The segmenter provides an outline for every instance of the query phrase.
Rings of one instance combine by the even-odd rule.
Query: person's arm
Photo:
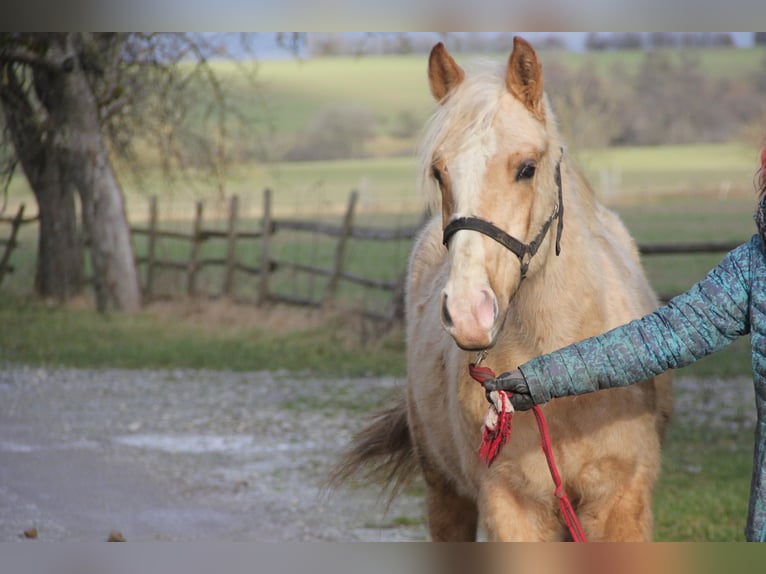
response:
[[[587,393],[601,389],[624,386],[638,382],[671,369],[683,367],[719,350],[749,331],[750,264],[752,251],[757,249],[757,237],[728,254],[703,280],[652,313],[612,330],[538,357],[518,367],[518,371],[504,373],[484,386],[489,390],[507,390],[514,393],[512,403],[521,410],[557,397]]]

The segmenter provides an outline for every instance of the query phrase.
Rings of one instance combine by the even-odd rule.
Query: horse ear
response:
[[[508,62],[506,80],[507,89],[518,99],[540,120],[544,120],[543,91],[543,78],[542,67],[532,46],[525,39],[518,37],[514,37],[514,46]]]
[[[428,69],[428,76],[431,92],[437,102],[441,102],[451,91],[461,84],[465,76],[463,69],[459,66],[447,51],[443,43],[440,42],[432,48],[429,58]]]

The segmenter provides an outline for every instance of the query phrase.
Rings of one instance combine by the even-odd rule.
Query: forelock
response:
[[[426,195],[426,199],[432,209],[438,208],[440,198],[437,190],[431,180],[432,160],[440,153],[452,154],[470,146],[478,144],[492,127],[499,105],[499,100],[505,92],[505,66],[497,62],[480,61],[473,64],[467,74],[464,82],[440,104],[426,126],[425,134],[420,147],[420,164],[418,170],[418,186]]]

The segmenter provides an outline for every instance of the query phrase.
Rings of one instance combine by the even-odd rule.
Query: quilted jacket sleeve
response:
[[[749,331],[750,274],[754,251],[762,259],[759,249],[760,238],[755,235],[752,240],[734,249],[696,285],[650,314],[607,332],[568,346],[549,354],[540,356],[518,367],[528,382],[534,403],[540,404],[554,398],[632,384],[674,368],[680,368],[719,350]]]

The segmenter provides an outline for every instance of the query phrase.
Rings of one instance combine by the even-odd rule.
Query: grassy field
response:
[[[258,79],[264,105],[253,111],[253,115],[271,123],[280,129],[297,131],[305,126],[322,107],[340,105],[364,105],[374,111],[379,118],[383,129],[394,121],[401,112],[410,112],[424,120],[432,104],[425,72],[426,57],[420,56],[371,57],[360,58],[348,57],[313,59],[303,61],[289,60],[265,61],[259,64]]]

